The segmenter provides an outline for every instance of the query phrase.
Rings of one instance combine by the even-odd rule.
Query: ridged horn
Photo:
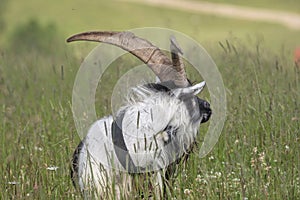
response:
[[[186,73],[185,71],[185,67],[181,55],[183,55],[183,53],[181,49],[174,36],[171,36],[170,39],[170,46],[172,62],[174,68],[176,69],[177,73],[177,78],[179,82],[182,82],[187,81]]]
[[[173,81],[179,87],[185,87],[189,85],[189,83],[186,77],[183,65],[179,65],[173,61],[173,62],[157,47],[152,44],[148,41],[144,39],[137,37],[133,33],[129,32],[117,32],[95,31],[93,32],[86,32],[77,34],[72,36],[67,39],[67,42],[80,41],[93,41],[106,43],[114,45],[119,47],[129,52],[138,58],[150,67],[151,69],[160,80],[162,82]],[[172,49],[172,39],[171,41],[171,47]],[[178,56],[177,51],[174,51]],[[173,46],[177,47],[179,46],[173,45]]]

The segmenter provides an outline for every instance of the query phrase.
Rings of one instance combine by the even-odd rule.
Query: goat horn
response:
[[[170,39],[170,46],[172,62],[174,68],[176,69],[177,73],[177,79],[175,80],[179,80],[182,82],[186,80],[187,80],[185,70],[185,68],[182,57],[179,55],[183,55],[183,53],[181,49],[174,36],[171,36]]]
[[[129,32],[100,32],[96,31],[94,32],[87,32],[81,33],[74,35],[67,39],[67,42],[78,41],[94,41],[106,43],[114,45],[119,47],[129,52],[134,55],[150,67],[152,70],[160,80],[162,82],[173,81],[179,87],[185,87],[189,85],[189,83],[186,77],[183,65],[178,65],[173,58],[173,63],[160,49],[152,44],[148,41],[144,39],[137,37],[133,33]],[[173,45],[176,49],[179,45]],[[177,51],[174,51],[174,54],[177,54]],[[172,48],[172,43],[170,47]]]

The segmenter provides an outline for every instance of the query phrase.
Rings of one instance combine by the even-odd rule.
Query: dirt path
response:
[[[188,11],[198,12],[203,13],[211,14],[228,17],[256,21],[260,21],[272,23],[276,23],[281,24],[289,28],[294,29],[300,30],[300,15],[298,14],[281,11],[277,11],[265,9],[252,8],[225,4],[213,3],[195,1],[175,0],[121,0],[124,1],[133,2],[151,5],[156,6],[160,6]]]

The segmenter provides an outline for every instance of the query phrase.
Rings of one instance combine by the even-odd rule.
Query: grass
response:
[[[225,52],[218,58],[223,59],[219,66],[224,77],[231,76],[231,79],[225,77],[225,84],[228,88],[227,98],[228,102],[228,119],[220,139],[218,145],[206,159],[202,160],[195,159],[197,163],[192,168],[199,166],[198,174],[194,174],[190,187],[197,191],[193,192],[195,199],[207,197],[209,200],[211,197],[225,199],[231,198],[236,199],[246,198],[251,199],[293,199],[299,196],[299,169],[300,163],[295,155],[299,155],[299,148],[297,144],[299,140],[299,117],[299,68],[294,68],[292,62],[289,67],[284,59],[277,58],[268,53],[263,47],[258,44],[256,50],[246,47],[236,46],[238,54],[229,50],[236,45],[234,41],[229,41]]]
[[[228,113],[226,123],[218,143],[211,153],[205,159],[199,159],[196,153],[192,155],[184,171],[178,175],[173,186],[174,194],[179,199],[295,199],[300,196],[300,163],[299,159],[300,153],[299,143],[300,117],[299,105],[300,99],[300,67],[295,66],[292,60],[292,51],[299,42],[299,32],[285,29],[276,25],[260,23],[252,23],[239,20],[232,20],[165,9],[159,9],[132,4],[107,3],[92,1],[87,5],[76,1],[53,2],[46,6],[39,5],[38,1],[31,0],[24,2],[11,1],[9,10],[6,14],[6,20],[11,23],[1,41],[4,46],[9,44],[8,36],[19,23],[24,23],[32,17],[38,17],[41,23],[55,22],[61,33],[58,37],[64,42],[65,37],[75,32],[92,29],[126,29],[138,26],[160,26],[173,28],[182,31],[203,42],[219,67],[227,91]],[[76,133],[71,110],[71,98],[74,79],[80,62],[80,56],[84,57],[91,47],[77,44],[75,49],[61,45],[58,53],[53,52],[49,55],[41,55],[37,49],[20,55],[1,48],[0,63],[0,117],[1,121],[0,132],[0,181],[0,199],[80,199],[80,194],[73,188],[69,174],[69,166],[73,151],[80,140]],[[97,91],[97,110],[100,117],[111,112],[102,106],[110,97],[111,85],[123,70],[109,71],[105,75],[111,82],[103,87],[103,91]],[[55,171],[47,170],[52,166],[60,167]],[[201,133],[205,132],[207,125],[201,127]],[[204,135],[200,135],[199,139],[200,143]],[[234,33],[228,36],[228,30]],[[111,16],[109,21],[105,16]],[[134,14],[130,17],[129,12]],[[119,13],[113,15],[108,13]],[[107,91],[107,96],[103,95]]]

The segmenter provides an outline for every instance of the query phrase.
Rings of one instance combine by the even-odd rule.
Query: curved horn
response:
[[[185,68],[182,57],[179,55],[183,55],[183,53],[178,43],[177,42],[176,38],[173,36],[171,36],[170,39],[170,46],[172,62],[174,68],[176,69],[177,73],[177,79],[183,82],[187,79],[185,71]]]
[[[119,47],[129,52],[134,55],[150,67],[152,70],[160,80],[161,82],[172,81],[179,87],[186,87],[188,84],[185,74],[184,69],[179,71],[173,65],[170,59],[157,47],[152,44],[148,41],[143,39],[136,36],[130,32],[100,32],[96,31],[94,32],[87,32],[81,33],[74,35],[67,39],[67,42],[78,41],[94,41],[106,43],[114,45]]]

